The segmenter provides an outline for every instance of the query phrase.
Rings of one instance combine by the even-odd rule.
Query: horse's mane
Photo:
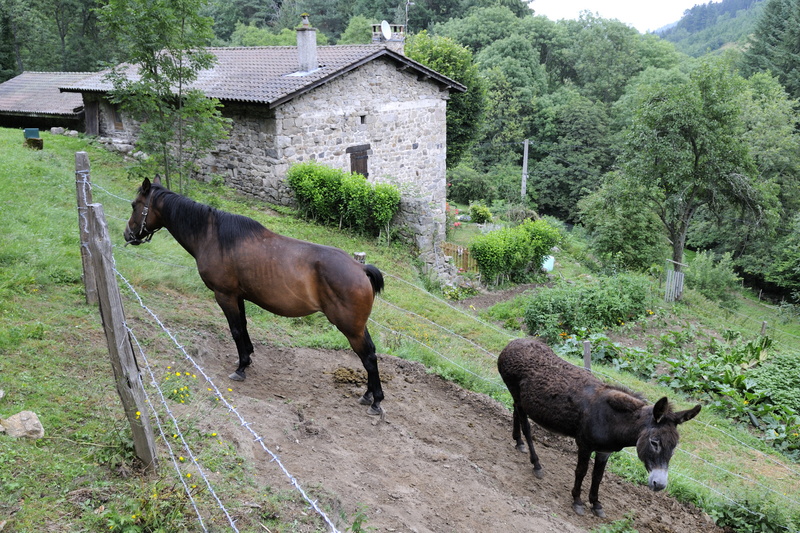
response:
[[[167,189],[161,186],[153,185],[152,198],[155,203],[160,202],[160,209],[161,215],[168,223],[173,233],[191,237],[204,233],[210,220],[216,221],[218,242],[223,249],[229,248],[240,240],[262,232],[266,228],[258,222],[246,216],[229,213],[195,201]]]

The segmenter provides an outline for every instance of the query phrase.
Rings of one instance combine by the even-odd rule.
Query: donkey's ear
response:
[[[153,184],[156,185],[160,186],[162,185],[161,180],[161,178],[159,174],[156,174],[155,178],[154,176]]]
[[[653,417],[656,423],[660,423],[663,419],[666,414],[670,412],[669,402],[667,397],[663,397],[657,401],[653,408]]]
[[[149,193],[151,187],[151,183],[149,179],[145,177],[142,183],[141,188],[141,193],[145,195]]]
[[[684,422],[688,421],[692,419],[699,414],[702,405],[698,404],[690,409],[682,411],[677,412],[672,415],[676,422],[676,424],[680,424]]]

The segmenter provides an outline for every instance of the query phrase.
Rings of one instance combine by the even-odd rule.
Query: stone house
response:
[[[316,46],[315,30],[307,25],[298,29],[298,47],[210,48],[218,60],[215,66],[201,73],[193,86],[223,103],[222,114],[233,121],[230,136],[201,162],[201,178],[208,180],[218,177],[242,192],[278,205],[292,205],[293,197],[284,180],[288,169],[295,163],[313,160],[331,167],[362,173],[369,181],[396,183],[402,192],[401,212],[396,222],[414,241],[424,262],[440,272],[444,267],[438,245],[445,237],[446,165],[446,104],[451,91],[465,91],[466,87],[402,55],[402,26],[392,26],[391,38],[374,27],[377,42],[370,45]],[[82,93],[86,114],[86,133],[99,135],[124,150],[131,150],[137,127],[105,98],[111,87],[100,73],[61,90]]]

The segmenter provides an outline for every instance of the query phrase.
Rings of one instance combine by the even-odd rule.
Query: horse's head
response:
[[[153,185],[160,186],[161,182],[160,176],[156,175],[152,184],[148,178],[145,178],[140,188],[136,197],[131,204],[132,206],[132,214],[124,231],[124,237],[127,244],[138,245],[142,243],[147,242],[152,238],[153,234],[161,228],[159,218],[152,208],[153,190]]]
[[[677,425],[692,419],[700,412],[701,408],[699,404],[691,409],[677,412],[673,412],[667,398],[663,397],[652,407],[652,414],[639,435],[636,446],[638,456],[645,466],[649,474],[648,485],[652,490],[657,491],[664,489],[667,484],[669,462],[679,441]]]

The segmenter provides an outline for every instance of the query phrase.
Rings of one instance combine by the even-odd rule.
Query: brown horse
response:
[[[132,205],[133,212],[124,232],[126,243],[136,245],[149,241],[157,230],[165,227],[183,248],[194,257],[201,278],[214,295],[227,320],[238,351],[239,365],[230,378],[238,381],[245,380],[245,369],[251,362],[250,356],[254,350],[247,330],[244,301],[248,300],[277,315],[289,317],[305,316],[320,311],[343,333],[362,362],[368,376],[367,390],[359,403],[370,406],[368,414],[382,414],[381,402],[384,397],[379,376],[375,347],[366,326],[376,294],[383,289],[384,281],[380,270],[372,265],[362,265],[339,249],[294,239],[276,234],[250,218],[221,211],[193,201],[162,187],[158,175],[152,183],[145,178]]]
[[[514,408],[514,425],[512,435],[519,451],[524,452],[525,448],[520,435],[520,427],[528,444],[535,477],[543,478],[542,467],[533,445],[528,417],[546,429],[575,439],[578,449],[578,459],[572,493],[574,511],[580,515],[584,514],[584,505],[580,498],[582,481],[587,472],[591,453],[596,452],[589,497],[593,513],[600,518],[606,516],[598,499],[599,487],[609,455],[625,447],[636,446],[638,456],[649,473],[648,486],[656,492],[666,487],[668,465],[679,439],[677,425],[694,418],[701,409],[700,404],[686,411],[673,412],[666,397],[661,398],[655,405],[649,405],[638,395],[622,388],[608,385],[596,378],[588,371],[562,360],[545,343],[533,338],[512,340],[502,351],[498,359],[498,369],[513,398]]]

